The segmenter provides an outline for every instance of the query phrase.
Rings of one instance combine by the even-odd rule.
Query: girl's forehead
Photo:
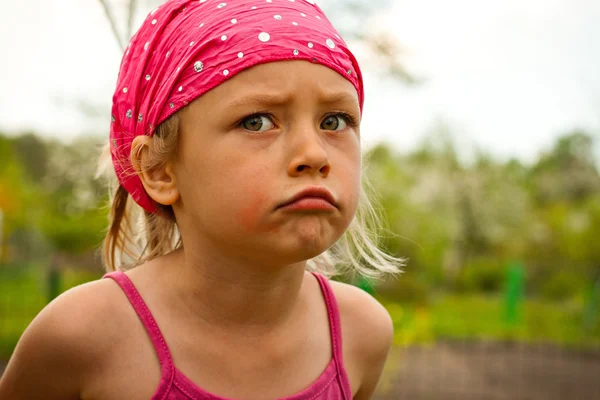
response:
[[[314,89],[325,92],[337,91],[347,91],[358,95],[354,85],[335,71],[325,66],[305,61],[276,61],[272,62],[259,64],[247,69],[221,85],[232,87],[235,85],[236,90],[251,91],[284,91],[288,89],[298,90],[298,86]]]
[[[216,103],[227,108],[243,107],[250,104],[263,107],[276,106],[292,103],[296,100],[301,98],[303,102],[309,102],[332,105],[341,105],[359,108],[359,95],[355,87],[347,80],[334,71],[324,66],[303,61],[279,61],[262,64],[252,67],[220,85],[197,99],[196,103]]]

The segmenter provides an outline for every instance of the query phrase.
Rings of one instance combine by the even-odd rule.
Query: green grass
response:
[[[553,344],[568,348],[597,348],[600,344],[600,325],[585,330],[583,322],[583,305],[577,302],[565,303],[553,303],[532,299],[524,300],[520,306],[519,319],[514,323],[509,323],[505,317],[504,306],[504,299],[500,296],[466,295],[442,295],[433,300],[428,307],[416,307],[384,302],[393,319],[396,331],[395,343],[402,346],[429,343],[441,339],[510,341]]]

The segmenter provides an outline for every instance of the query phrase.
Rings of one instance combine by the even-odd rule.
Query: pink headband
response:
[[[137,203],[150,213],[157,210],[156,204],[146,193],[138,176],[132,173],[130,161],[131,144],[135,136],[152,135],[156,126],[200,96],[243,70],[262,63],[287,60],[305,60],[324,65],[336,71],[350,81],[358,92],[361,110],[364,99],[362,78],[358,63],[334,28],[313,0],[170,0],[150,13],[140,29],[133,37],[122,60],[116,89],[113,100],[110,140],[112,159],[119,181]]]

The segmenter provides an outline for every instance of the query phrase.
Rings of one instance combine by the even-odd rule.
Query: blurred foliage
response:
[[[401,154],[382,144],[367,153],[367,172],[380,199],[393,235],[385,237],[384,245],[392,254],[410,258],[404,273],[398,280],[383,282],[377,286],[377,293],[387,305],[396,326],[396,344],[428,343],[433,338],[472,338],[503,340],[546,341],[571,346],[600,345],[600,246],[597,241],[600,234],[600,175],[593,154],[593,136],[578,130],[561,136],[551,149],[529,165],[518,160],[498,161],[481,152],[469,162],[461,161],[449,135],[442,129],[426,140],[413,152]],[[514,327],[507,323],[503,291],[507,290],[508,268],[515,259],[525,266],[525,298],[518,306],[521,319]]]
[[[4,214],[2,251],[0,255],[0,263],[26,264],[55,257],[65,258],[76,257],[93,251],[101,242],[107,219],[105,211],[100,208],[106,202],[106,194],[102,183],[94,178],[99,149],[99,140],[87,138],[77,140],[69,144],[43,140],[30,133],[14,137],[0,136],[0,157],[3,161],[0,165],[0,207]]]
[[[430,136],[416,151],[401,155],[384,144],[372,148],[367,155],[367,172],[381,201],[384,214],[394,235],[385,237],[384,246],[393,254],[408,257],[409,261],[404,276],[395,284],[399,293],[402,285],[412,286],[403,291],[422,293],[414,287],[422,285],[456,291],[493,293],[502,290],[506,267],[511,260],[521,260],[527,267],[527,293],[553,299],[564,299],[575,296],[593,285],[600,277],[600,246],[596,243],[600,233],[600,175],[593,156],[593,138],[579,130],[560,137],[551,149],[529,166],[517,160],[497,161],[488,155],[478,153],[469,164],[460,160],[449,136],[443,132]],[[379,290],[390,297],[390,283],[385,283]]]
[[[482,258],[470,260],[461,270],[456,282],[456,287],[459,291],[467,293],[498,293],[502,288],[506,274],[505,265],[499,260],[491,258]]]

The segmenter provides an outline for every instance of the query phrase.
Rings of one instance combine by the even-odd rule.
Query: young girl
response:
[[[396,272],[400,262],[375,248],[365,226],[371,208],[361,188],[360,121],[363,99],[363,84],[357,62],[320,9],[310,0],[171,0],[150,13],[125,52],[113,100],[110,151],[118,182],[112,201],[111,220],[103,251],[108,272],[103,279],[69,290],[45,308],[24,333],[0,383],[0,399],[92,399],[105,400],[170,399],[273,399],[304,400],[369,399],[374,391],[391,343],[392,325],[386,310],[366,293],[351,286],[326,280],[344,266],[372,276]]]

